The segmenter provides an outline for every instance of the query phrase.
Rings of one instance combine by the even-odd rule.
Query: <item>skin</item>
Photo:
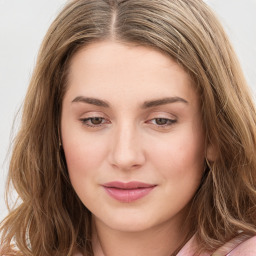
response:
[[[91,44],[79,51],[71,60],[68,81],[68,89],[64,97],[61,121],[62,142],[71,182],[77,194],[86,207],[92,212],[93,220],[93,245],[95,255],[127,256],[134,255],[170,255],[182,242],[190,227],[184,223],[188,212],[188,206],[199,185],[204,169],[204,160],[209,149],[205,147],[205,141],[200,110],[199,98],[192,81],[187,73],[174,61],[169,57],[156,50],[146,47],[124,44],[111,41],[105,41]],[[154,189],[144,197],[132,202],[121,202],[111,197],[106,191],[102,185],[112,181],[120,181],[124,182],[137,181],[155,185]],[[167,98],[175,102],[154,101]],[[105,101],[100,103],[90,98]]]

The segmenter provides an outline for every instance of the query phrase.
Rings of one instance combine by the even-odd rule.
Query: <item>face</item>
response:
[[[183,221],[185,209],[199,186],[204,168],[205,149],[204,134],[200,112],[199,99],[192,82],[187,73],[175,62],[169,57],[153,49],[140,46],[127,45],[106,41],[92,44],[81,50],[72,58],[68,80],[68,89],[64,97],[61,121],[62,141],[71,182],[77,194],[83,203],[92,213],[95,221],[117,230],[132,231],[144,230],[158,226],[165,223]]]

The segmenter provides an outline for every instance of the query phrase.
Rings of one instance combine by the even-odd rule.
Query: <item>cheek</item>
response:
[[[85,136],[85,132],[79,132],[73,133],[71,129],[64,129],[62,133],[63,147],[65,155],[67,165],[70,178],[77,179],[96,173],[97,169],[99,169],[101,164],[102,164],[106,154],[106,148],[102,142],[103,141],[93,139],[93,136]]]
[[[104,150],[96,144],[88,144],[88,140],[86,141],[81,139],[76,141],[73,136],[71,139],[66,137],[63,141],[63,147],[65,155],[68,171],[69,177],[72,185],[78,196],[85,206],[89,205],[97,199],[97,190],[92,195],[91,191],[94,191],[93,184],[97,183],[97,175],[99,174],[99,170],[103,168],[102,167],[104,155]],[[91,195],[89,199],[88,197],[89,193]]]
[[[203,171],[204,163],[204,146],[203,139],[201,133],[181,132],[174,135],[175,136],[170,136],[164,140],[160,141],[154,143],[154,147],[151,152],[151,158],[155,166],[158,166],[158,170],[166,177],[174,181],[174,182],[182,180],[185,181],[190,182],[192,178],[200,179]]]

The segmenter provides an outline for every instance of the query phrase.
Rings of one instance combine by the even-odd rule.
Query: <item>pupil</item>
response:
[[[163,118],[157,118],[156,121],[157,124],[160,125],[165,125],[167,122],[167,120]]]
[[[91,124],[97,125],[102,123],[102,118],[98,117],[94,117],[96,118],[92,118],[91,122],[93,123]]]

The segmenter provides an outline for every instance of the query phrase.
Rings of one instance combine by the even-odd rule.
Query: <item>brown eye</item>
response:
[[[91,120],[91,124],[94,125],[100,125],[102,123],[103,119],[104,118],[98,117],[94,117],[89,120]]]
[[[155,118],[148,121],[148,123],[150,123],[156,126],[156,127],[167,128],[171,126],[177,122],[177,120],[175,119],[164,118],[158,117],[160,118]]]
[[[83,125],[85,125],[89,127],[99,127],[105,124],[108,124],[109,122],[109,121],[102,117],[88,117],[90,118],[80,119],[80,121],[81,121]]]
[[[164,125],[168,124],[168,122],[169,120],[165,118],[156,118],[155,121],[156,124],[159,125]]]

